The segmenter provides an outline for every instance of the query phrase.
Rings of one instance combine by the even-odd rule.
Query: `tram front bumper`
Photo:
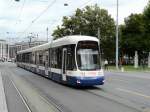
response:
[[[90,77],[76,77],[68,76],[67,78],[67,82],[69,85],[78,86],[90,86],[99,85],[103,85],[105,81],[104,76]]]

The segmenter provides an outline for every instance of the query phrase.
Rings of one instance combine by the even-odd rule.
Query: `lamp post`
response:
[[[118,0],[117,1],[117,6],[116,10],[117,8],[116,21],[116,69],[118,69],[118,58],[119,60],[118,56],[119,58],[119,54],[118,41],[118,7],[119,3],[118,5]]]
[[[9,36],[10,32],[6,32],[8,35],[8,43],[6,44],[7,46],[7,61],[9,58],[9,49],[10,37]]]
[[[68,3],[64,3],[64,6],[68,6]]]
[[[31,43],[33,38],[35,38],[33,35],[33,33],[29,33],[31,34],[26,38],[29,38],[29,49],[31,47]]]
[[[46,28],[47,36],[47,43],[48,41],[48,27]]]

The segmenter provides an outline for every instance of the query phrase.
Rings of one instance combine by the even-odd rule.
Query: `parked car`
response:
[[[12,60],[10,59],[6,60],[9,62],[12,62]]]

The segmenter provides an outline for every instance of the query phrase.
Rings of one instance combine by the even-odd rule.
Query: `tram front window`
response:
[[[98,43],[93,41],[82,41],[84,42],[79,42],[77,48],[77,64],[79,69],[82,70],[96,70],[100,69],[100,59],[99,52]]]

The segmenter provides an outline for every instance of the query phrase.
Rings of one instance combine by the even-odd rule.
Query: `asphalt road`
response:
[[[150,73],[141,73],[143,72],[138,73],[130,72],[126,73],[116,72],[105,72],[106,79],[106,83],[102,86],[98,86],[85,88],[75,88],[62,85],[50,80],[32,73],[20,68],[16,67],[16,65],[11,63],[0,63],[0,70],[2,77],[5,92],[7,107],[9,112],[150,112]]]

